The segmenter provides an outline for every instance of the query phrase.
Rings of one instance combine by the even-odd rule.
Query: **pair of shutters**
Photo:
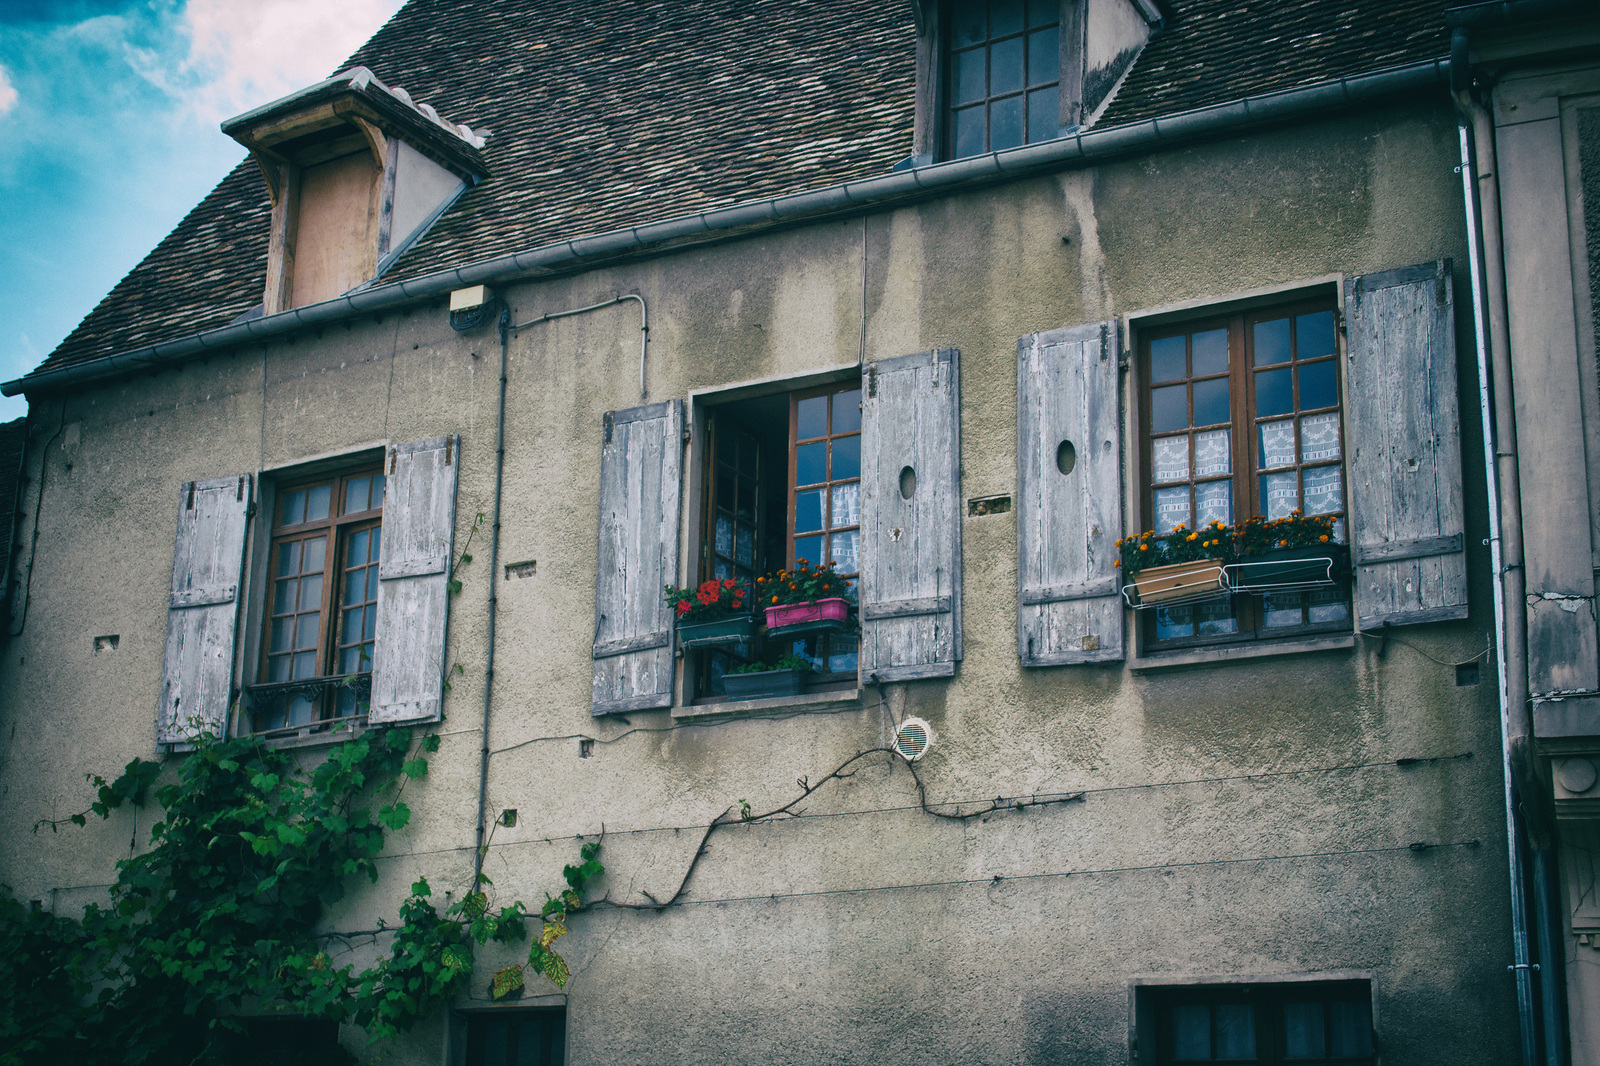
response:
[[[957,351],[946,349],[868,364],[862,371],[862,476],[859,604],[862,676],[870,681],[900,681],[952,675],[961,656],[961,555],[959,513],[959,360]],[[681,513],[684,412],[680,400],[607,413],[603,419],[592,710],[595,715],[668,707],[674,700],[673,616],[662,595],[663,585],[678,584],[678,544]]]
[[[1354,605],[1361,630],[1465,617],[1467,610],[1453,306],[1448,261],[1346,279],[1345,296],[1347,403],[1345,409],[1350,476],[1347,509],[1355,568]],[[1026,667],[1116,661],[1125,657],[1116,542],[1122,535],[1123,453],[1116,324],[1110,321],[1022,337],[1018,346],[1018,651]]]
[[[436,721],[441,712],[448,599],[448,572],[452,554],[460,438],[451,436],[391,446],[386,458],[386,481],[369,722],[376,725]],[[160,744],[185,743],[201,733],[224,736],[231,693],[238,627],[242,619],[240,589],[252,495],[249,475],[188,483],[181,489],[157,739]]]

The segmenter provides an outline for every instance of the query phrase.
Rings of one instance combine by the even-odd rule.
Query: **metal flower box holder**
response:
[[[680,647],[688,648],[721,645],[733,645],[748,642],[752,637],[754,630],[754,619],[747,614],[708,622],[680,623],[676,626]]]

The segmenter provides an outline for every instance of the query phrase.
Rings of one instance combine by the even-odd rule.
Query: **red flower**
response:
[[[684,600],[679,600],[676,604],[676,612],[679,617],[687,614],[691,608],[690,604]]]

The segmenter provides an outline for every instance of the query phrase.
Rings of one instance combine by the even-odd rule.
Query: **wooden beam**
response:
[[[375,163],[380,170],[386,167],[388,152],[388,138],[382,130],[362,116],[354,114],[346,114],[346,118],[357,126],[365,137],[368,145],[372,152]]]

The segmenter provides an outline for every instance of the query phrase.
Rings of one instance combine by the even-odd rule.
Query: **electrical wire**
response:
[[[1368,639],[1383,642],[1391,641],[1409,648],[1423,657],[1443,666],[1458,667],[1473,663],[1485,658],[1491,654],[1493,646],[1487,646],[1481,651],[1468,659],[1457,661],[1448,661],[1437,657],[1416,645],[1401,638],[1386,630],[1370,631],[1358,631],[1359,635]]]

